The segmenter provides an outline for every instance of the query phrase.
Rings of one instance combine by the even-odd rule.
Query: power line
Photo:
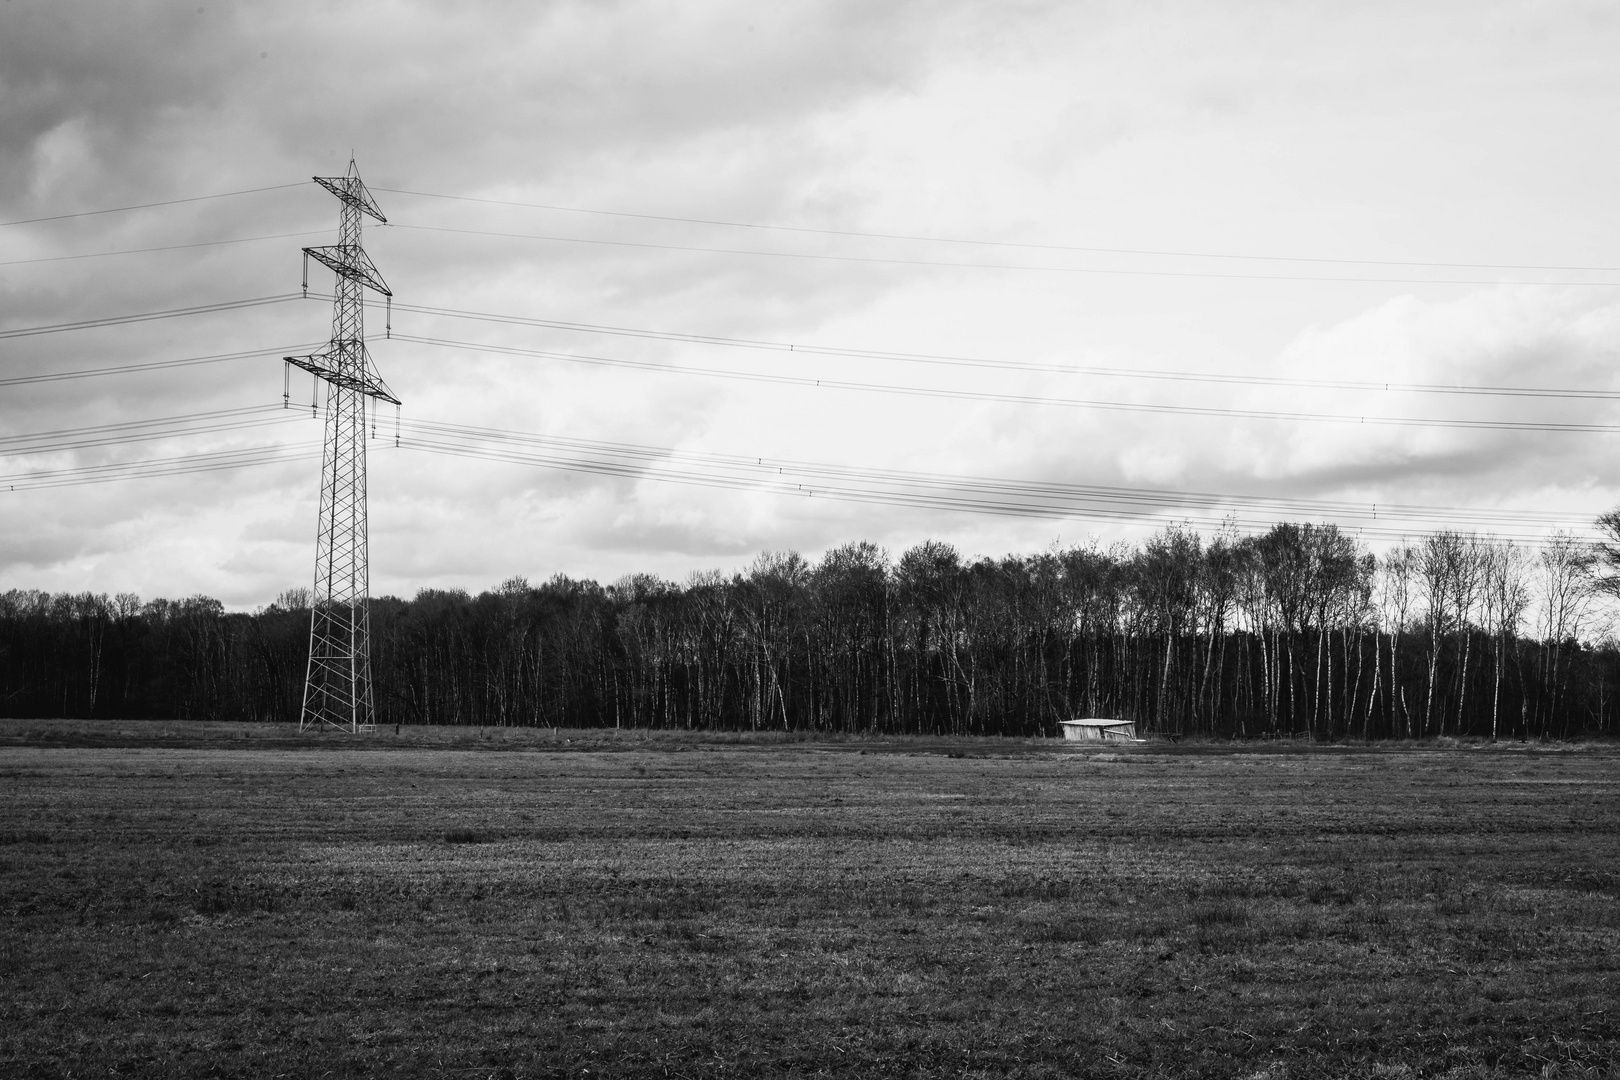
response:
[[[931,473],[891,471],[799,461],[696,454],[663,448],[564,439],[419,421],[411,446],[425,451],[652,479],[893,505],[1036,517],[1099,517],[1131,521],[1177,509],[1207,513],[1231,505],[1256,513],[1318,512],[1374,522],[1387,519],[1556,524],[1577,519],[1535,511],[1492,511],[1457,507],[1387,506],[1382,520],[1372,504],[1067,484]],[[1614,432],[1620,425],[1454,420],[1192,407],[971,392],[688,367],[406,336],[422,344],[658,371],[872,392],[1190,415],[1537,431]],[[422,313],[709,344],[967,366],[1212,382],[1521,396],[1617,398],[1618,392],[1281,379],[1174,372],[1141,372],[818,347],[567,323],[421,307]],[[0,454],[15,456],[249,428],[300,419],[273,405],[0,437]],[[263,465],[303,452],[303,446],[274,445],[0,476],[0,482],[23,487],[57,487]],[[654,244],[407,226],[421,230],[727,254],[996,269],[1279,280],[1404,281],[1408,279],[1189,273],[888,259]],[[248,308],[298,298],[288,294],[2,331],[2,339]],[[176,367],[270,354],[283,350],[257,350],[0,380],[2,386]],[[1488,269],[1618,271],[1601,267],[1542,267],[1311,259],[1069,248],[1117,253]],[[286,234],[13,261],[10,265],[203,247],[306,235]],[[0,224],[15,225],[199,201],[299,185],[292,184]],[[794,231],[984,245],[992,242],[787,228]],[[1418,284],[1610,284],[1587,282],[1447,282],[1419,278]],[[995,245],[1052,249],[1057,245]]]
[[[1374,266],[1403,266],[1416,268],[1611,273],[1620,273],[1620,267],[1567,264],[1534,264],[1329,257],[1037,243],[920,234],[789,226],[718,219],[639,213],[560,205],[501,200],[380,187],[374,190],[424,198],[627,219],[692,224],[756,231],[1000,248],[1194,259]],[[0,227],[49,222],[183,204],[302,187],[303,181],[203,195],[0,222]],[[257,237],[219,243],[290,237],[305,234],[284,234],[280,237]],[[0,264],[9,265],[43,260],[17,260]],[[61,257],[76,258],[133,251]],[[177,249],[180,245],[170,248],[139,249],[145,251]]]
[[[531,326],[575,332],[813,355],[886,360],[920,364],[1180,382],[1475,396],[1620,400],[1620,391],[1573,388],[1504,386],[1310,379],[1152,369],[1132,369],[998,360],[950,355],[838,347],[550,320],[513,314],[489,313],[395,302],[394,310],[500,324]]]
[[[1598,434],[1620,433],[1620,424],[1593,424],[1527,421],[1483,420],[1319,413],[1206,406],[1187,406],[948,389],[721,369],[465,342],[395,333],[392,340],[505,355],[533,357],[587,365],[799,387],[959,400],[1185,416],[1216,417],[1357,425]]]
[[[131,205],[0,222],[1,227],[63,220],[203,201],[285,189],[304,186],[302,182],[261,187]]]
[[[149,478],[231,470],[306,459],[319,447],[320,443],[308,442],[297,444],[278,444],[207,453],[181,455],[138,461],[0,475],[0,484],[12,491],[21,491],[80,486]]]
[[[284,293],[270,296],[146,312],[84,320],[75,322],[18,328],[0,331],[0,339],[12,339],[61,332],[126,324],[257,307],[301,299],[302,293]]]
[[[399,311],[498,324],[529,326],[573,332],[822,356],[888,360],[916,364],[1176,382],[1414,393],[1438,395],[1601,400],[1620,400],[1620,391],[1561,387],[1529,387],[1310,379],[1152,369],[1130,369],[1083,365],[1049,364],[950,355],[817,345],[552,320],[510,313],[497,313],[397,302],[391,306]],[[0,332],[0,337],[20,336],[281,302],[303,295],[290,294],[194,308]],[[206,357],[0,380],[0,386],[209,362],[216,358]],[[421,338],[424,342],[476,349],[493,348],[470,343]],[[277,350],[220,355],[217,359],[264,355]],[[331,300],[330,296],[311,291],[308,298]],[[538,355],[576,358],[575,354],[534,353]],[[282,352],[309,347],[288,345]]]
[[[1,261],[0,266],[8,266],[79,260],[112,256],[171,251],[254,242],[258,241],[302,237],[318,234],[314,231],[298,232],[171,245],[57,256]]]
[[[53,372],[0,379],[0,387],[33,384],[200,365],[240,359],[255,358],[272,355],[277,356],[314,347],[310,342],[276,348],[253,350],[95,368]]]
[[[12,457],[156,440],[179,436],[241,430],[296,421],[303,418],[301,412],[287,409],[282,403],[194,413],[148,419],[0,436],[0,457]]]
[[[607,442],[413,419],[406,422],[402,447],[429,453],[636,479],[849,502],[1029,518],[1082,519],[1134,522],[1165,520],[1215,528],[1234,523],[1245,531],[1262,531],[1291,514],[1335,519],[1366,535],[1393,539],[1437,530],[1402,527],[1421,522],[1483,526],[1495,535],[1537,539],[1526,527],[1585,526],[1583,517],[1551,512],[1419,504],[1382,503],[1101,485],[850,466],[803,460],[688,451],[640,444]],[[239,468],[286,461],[314,447],[298,442],[118,463],[0,475],[0,483],[19,491]],[[12,440],[62,436],[46,447],[0,448],[0,455],[121,444],[186,434],[231,430],[306,419],[276,406],[261,406],[7,437]]]
[[[380,187],[376,190],[426,198],[600,216],[789,233],[1021,249],[1143,256],[1297,263],[1415,267],[1452,269],[1560,271],[1620,273],[1620,267],[1456,262],[1288,256],[1174,250],[1047,244],[896,233],[776,225],[701,218],[648,214],[470,197]]]
[[[1270,506],[1263,500],[1245,504],[1243,497],[1204,496],[1189,502],[1186,493],[1156,493],[1150,489],[1085,488],[1071,485],[1031,485],[1017,481],[986,481],[932,474],[898,474],[836,466],[799,466],[804,472],[791,473],[774,461],[685,454],[665,449],[569,440],[551,440],[564,444],[548,452],[543,437],[414,421],[410,424],[413,434],[401,447],[430,453],[594,474],[723,489],[758,491],[804,498],[1029,518],[1085,519],[1133,522],[1168,520],[1215,528],[1233,524],[1245,531],[1262,531],[1279,521],[1276,511],[1293,508],[1340,518],[1354,517],[1335,507],[1348,505],[1295,499],[1290,506]],[[1433,509],[1383,516],[1370,504],[1359,504],[1364,508],[1354,532],[1391,539],[1437,531],[1399,526],[1400,520],[1457,520],[1436,517]],[[1468,521],[1479,524],[1507,523],[1510,528],[1493,530],[1495,535],[1539,540],[1539,534],[1522,532],[1523,525],[1585,522],[1570,516],[1515,517],[1514,512],[1464,511]],[[1245,505],[1252,513],[1247,517],[1219,512],[1224,504]],[[816,469],[833,473],[817,481],[800,478]]]
[[[281,405],[259,405],[220,410],[214,410],[98,425],[73,428],[62,428],[0,436],[0,444],[20,442],[55,436],[76,436],[192,422],[205,422],[225,418],[272,412],[285,411]]]
[[[1423,284],[1432,285],[1476,285],[1620,287],[1620,282],[1543,280],[1539,281],[1445,278],[1411,278],[1378,276],[1251,274],[1202,271],[1108,268],[890,258],[672,244],[405,224],[393,221],[393,228],[439,233],[533,240],[546,242],[800,260],[906,266],[917,266],[1115,276],[1306,282]]]
[[[510,313],[497,313],[396,302],[391,307],[399,311],[503,325],[526,326],[600,335],[820,356],[886,360],[915,364],[1186,383],[1427,394],[1431,395],[1594,400],[1620,400],[1620,391],[1583,388],[1417,383],[1390,381],[1312,379],[1155,369],[1139,369],[1003,360],[953,355],[818,345],[553,320]],[[0,386],[148,370],[303,350],[314,346],[305,344],[266,350],[1,379]],[[475,344],[422,338],[426,342],[480,350],[487,347]],[[330,300],[330,296],[311,291],[308,298]],[[539,355],[577,358],[577,354],[534,353]],[[274,302],[294,296],[288,295],[248,303]],[[405,335],[395,335],[403,340],[417,340]],[[54,328],[33,328],[44,333]],[[67,324],[66,328],[77,328],[82,324]]]
[[[843,479],[853,478],[1039,496],[1081,497],[1131,501],[1169,502],[1196,507],[1241,505],[1281,511],[1349,515],[1376,521],[1380,516],[1419,517],[1438,520],[1469,519],[1565,524],[1586,519],[1548,511],[1494,510],[1444,505],[1313,499],[1301,497],[1264,496],[1157,488],[1111,486],[1047,480],[1023,480],[1001,477],[841,465],[796,459],[693,451],[635,443],[610,442],[414,419],[406,422],[407,430],[523,446],[536,446],[612,455],[649,462],[680,461],[742,470],[748,474]]]

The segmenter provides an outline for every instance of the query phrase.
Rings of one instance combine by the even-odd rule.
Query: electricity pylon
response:
[[[366,398],[401,404],[378,374],[366,349],[363,333],[363,295],[367,287],[390,299],[392,293],[361,246],[361,214],[387,223],[351,161],[346,176],[312,178],[341,201],[338,245],[305,248],[304,286],[307,295],[309,257],[329,268],[336,274],[332,338],[325,352],[284,359],[326,383],[325,435],[309,655],[299,730],[325,726],[356,732],[374,729],[375,715],[369,656],[368,565],[365,420]]]

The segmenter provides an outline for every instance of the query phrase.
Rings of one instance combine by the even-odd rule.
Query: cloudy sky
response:
[[[1620,9],[1601,3],[469,3],[85,4],[7,0],[0,17],[0,483],[0,587],[213,596],[248,609],[311,577],[321,431],[307,374],[292,379],[285,410],[283,353],[315,349],[330,333],[329,274],[315,267],[302,300],[300,246],[334,242],[338,203],[308,177],[343,173],[352,154],[390,223],[366,228],[365,245],[396,294],[389,340],[380,308],[367,313],[372,355],[405,406],[380,410],[369,466],[373,593],[488,587],[503,579],[742,568],[759,552],[871,539],[894,552],[934,537],[975,556],[1143,536],[1168,522],[1338,521],[1378,549],[1394,536],[1453,525],[1533,538],[1620,504],[1620,199]],[[40,332],[70,324],[216,305],[216,310]]]

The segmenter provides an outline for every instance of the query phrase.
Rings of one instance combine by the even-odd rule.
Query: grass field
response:
[[[0,1076],[970,1076],[1451,1077],[1620,1076],[1620,751],[1613,747],[1322,748],[1226,745],[1079,749],[1048,741],[833,741],[434,729],[306,739],[270,726],[0,721]]]

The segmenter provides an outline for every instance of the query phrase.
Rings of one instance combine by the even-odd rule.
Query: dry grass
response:
[[[1399,1077],[1611,1076],[1620,1048],[1615,1003],[1620,950],[1620,754],[1606,747],[1573,750],[1148,748],[1099,754],[1034,741],[847,740],[425,730],[303,743],[284,729],[205,725],[0,724],[0,1076],[712,1076],[723,1075]]]

